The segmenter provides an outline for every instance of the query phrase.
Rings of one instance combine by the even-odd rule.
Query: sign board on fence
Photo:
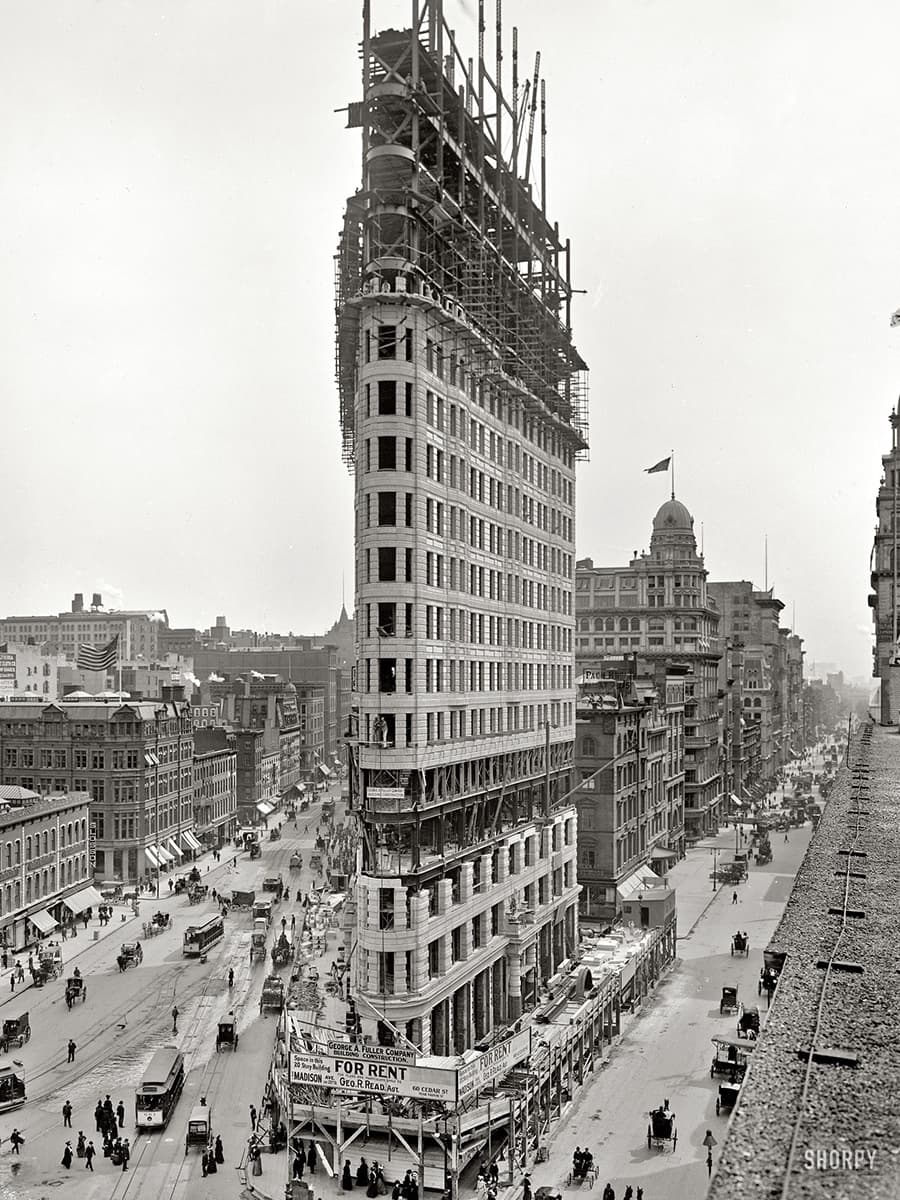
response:
[[[339,1057],[350,1056],[364,1059],[368,1061],[396,1063],[412,1066],[416,1064],[416,1051],[407,1048],[364,1044],[338,1041],[328,1042],[327,1054],[332,1057]]]
[[[458,1101],[466,1100],[470,1095],[487,1087],[510,1071],[514,1066],[528,1057],[531,1052],[531,1029],[528,1028],[487,1051],[458,1071]]]
[[[376,800],[388,800],[399,801],[403,800],[406,794],[405,788],[385,787],[376,787],[370,786],[366,788],[366,798]]]
[[[457,1089],[456,1071],[410,1066],[399,1063],[376,1062],[359,1056],[327,1057],[292,1052],[290,1056],[289,1083],[334,1089],[357,1094],[377,1094],[448,1103],[456,1103]]]

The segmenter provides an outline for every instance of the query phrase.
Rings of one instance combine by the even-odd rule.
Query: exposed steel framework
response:
[[[485,3],[478,0],[478,59],[464,58],[444,17],[442,0],[412,0],[411,28],[372,33],[370,0],[365,0],[362,51],[363,100],[348,107],[348,127],[362,130],[362,188],[348,201],[336,257],[336,370],[345,461],[352,470],[355,456],[355,401],[358,364],[359,302],[374,292],[418,296],[450,315],[473,363],[497,391],[560,428],[582,457],[587,453],[587,368],[571,340],[571,247],[547,217],[546,152],[546,92],[537,53],[532,76],[520,82],[517,30],[512,30],[512,97],[503,94],[503,37],[501,0],[496,0],[494,72],[485,59]]]

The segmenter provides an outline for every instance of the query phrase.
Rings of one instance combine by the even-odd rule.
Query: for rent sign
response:
[[[402,1062],[392,1062],[375,1059],[357,1053],[358,1048],[353,1046],[353,1053],[334,1057],[292,1053],[290,1057],[289,1082],[293,1084],[322,1087],[357,1094],[385,1095],[449,1103],[455,1103],[457,1095],[457,1075],[455,1071],[412,1066]]]
[[[531,1052],[531,1028],[517,1034],[489,1050],[458,1071],[458,1096],[460,1101],[467,1099],[470,1095],[487,1087],[510,1071],[515,1065],[528,1057]]]

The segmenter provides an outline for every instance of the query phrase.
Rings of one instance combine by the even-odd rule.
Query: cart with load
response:
[[[264,982],[260,1002],[260,1013],[264,1016],[269,1012],[281,1013],[284,1003],[284,987],[283,980],[278,976],[268,976]]]
[[[670,1111],[667,1102],[663,1106],[651,1111],[649,1115],[650,1119],[647,1131],[647,1147],[664,1150],[670,1142],[673,1153],[677,1144],[677,1130],[674,1113]]]
[[[62,950],[60,946],[53,945],[43,948],[40,953],[40,966],[45,979],[62,977],[63,972],[63,961]]]
[[[211,1109],[208,1105],[204,1104],[192,1109],[188,1122],[185,1143],[185,1156],[191,1146],[201,1146],[205,1151],[213,1139],[213,1132],[211,1122]]]
[[[235,1052],[238,1047],[239,1037],[234,1013],[230,1012],[227,1016],[219,1020],[216,1042],[216,1050],[217,1054],[222,1048],[229,1048]]]
[[[251,944],[250,957],[251,963],[265,960],[267,952],[266,944],[268,927],[266,922],[262,919],[257,919],[254,923],[254,928],[251,934]]]
[[[737,1030],[738,1037],[744,1037],[754,1041],[759,1035],[760,1027],[760,1016],[758,1007],[754,1005],[742,1005],[738,1019]]]
[[[280,901],[285,890],[284,882],[280,876],[267,877],[263,880],[262,889],[265,892],[275,893],[275,903]]]
[[[21,1047],[30,1039],[31,1033],[29,1014],[25,1012],[16,1018],[8,1018],[3,1021],[2,1032],[0,1039],[0,1052],[7,1053],[12,1046]]]
[[[254,890],[236,890],[232,892],[230,903],[232,908],[240,910],[247,909],[252,909],[256,900],[256,894]]]
[[[253,905],[253,915],[254,921],[262,919],[266,921],[267,925],[271,922],[273,910],[272,900],[257,900]]]
[[[85,980],[78,974],[67,979],[65,996],[67,1007],[70,1009],[76,1000],[85,1001],[87,996],[87,988]]]
[[[757,1043],[723,1035],[712,1038],[715,1050],[710,1069],[710,1078],[718,1075],[727,1076],[729,1081],[733,1083],[742,1081],[746,1072],[749,1056]]]
[[[275,968],[286,966],[291,962],[292,956],[292,944],[283,931],[279,936],[271,951],[272,963]]]

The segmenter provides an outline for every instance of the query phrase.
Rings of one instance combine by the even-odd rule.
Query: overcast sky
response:
[[[359,184],[359,137],[334,110],[359,97],[360,0],[67,0],[5,0],[0,13],[0,341],[5,488],[0,537],[0,614],[62,611],[75,591],[102,591],[108,604],[167,608],[172,624],[206,627],[222,612],[234,627],[321,632],[353,596],[352,481],[341,461],[333,367],[333,257],[345,199]],[[573,241],[576,342],[591,367],[591,456],[578,472],[578,556],[615,566],[648,545],[652,516],[667,495],[668,477],[642,471],[675,448],[677,495],[693,513],[712,579],[765,582],[765,535],[769,578],[813,661],[834,661],[852,676],[871,674],[868,570],[881,456],[889,447],[888,415],[900,387],[900,332],[887,324],[900,299],[900,160],[898,153],[900,7],[885,0],[863,6],[795,0],[653,2],[649,0],[506,0],[507,38],[517,22],[523,75],[539,48],[548,90],[549,213]],[[474,0],[447,0],[447,13],[468,53],[475,53]],[[406,24],[410,5],[373,0],[377,27]]]

